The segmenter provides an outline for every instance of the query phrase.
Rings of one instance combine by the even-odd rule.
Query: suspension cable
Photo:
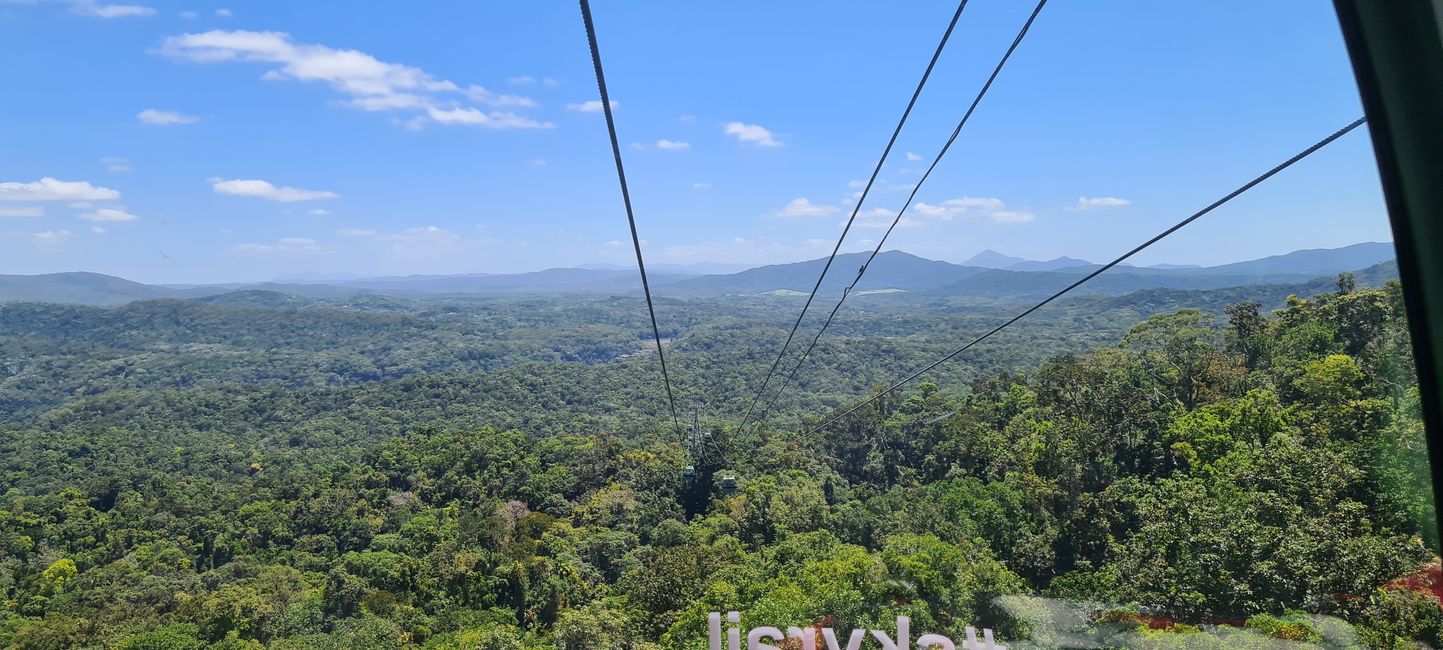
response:
[[[1361,117],[1193,214],[1104,265],[968,343],[874,395],[827,419],[819,425],[805,431],[802,435],[809,435],[871,403],[895,391],[945,362],[957,356],[1011,325],[1163,239],[1342,137],[1366,122],[1366,117]]]
[[[927,180],[951,147],[1006,64],[1019,45],[1048,1],[1040,0],[1035,8],[970,105],[945,143],[924,173],[913,187],[906,201],[852,281],[844,290],[823,324],[777,391],[764,407],[756,421],[759,426],[764,423],[772,408],[786,391],[851,292],[858,284],[917,195],[921,187]]]
[[[956,10],[928,64],[871,175],[857,199],[854,208],[803,307],[776,358],[772,363],[760,387],[750,403],[742,419],[743,427],[749,419],[790,345],[825,278],[860,210],[875,182],[896,141],[930,76],[969,0],[960,0]]]
[[[662,373],[672,421],[676,435],[682,435],[657,320],[642,253],[641,246],[622,161],[621,153],[599,51],[594,25],[588,0],[580,0],[580,5],[599,91],[602,106],[633,244]]]

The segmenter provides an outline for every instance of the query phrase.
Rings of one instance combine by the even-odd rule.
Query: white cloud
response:
[[[740,141],[754,144],[761,147],[773,147],[782,146],[781,142],[777,141],[771,131],[759,125],[751,125],[738,122],[731,122],[724,125],[725,134],[736,136]]]
[[[782,218],[802,218],[823,217],[837,213],[839,209],[834,206],[814,204],[804,197],[799,197],[791,201],[782,209],[773,213],[774,216]]]
[[[214,14],[218,17],[224,17],[228,18],[233,16],[233,12],[226,8],[220,8],[215,10]]]
[[[923,202],[918,202],[912,206],[911,212],[925,218],[949,221],[956,216],[964,212],[966,209],[955,209],[942,205],[934,205]]]
[[[533,108],[539,106],[536,101],[528,97],[508,94],[497,94],[477,85],[470,85],[463,92],[471,100],[496,108],[518,107],[527,108]]]
[[[44,209],[40,206],[20,206],[18,207],[0,207],[0,218],[31,218],[44,216]]]
[[[535,78],[528,75],[522,75],[513,77],[507,79],[507,83],[515,85],[529,85],[534,84],[538,81]]]
[[[708,182],[696,182],[692,184],[692,189],[709,189],[713,186]]]
[[[510,113],[483,110],[466,102],[492,108],[527,108],[537,106],[534,100],[520,96],[494,93],[478,85],[461,86],[412,66],[382,61],[364,52],[296,42],[285,32],[270,32],[215,30],[168,37],[158,52],[174,59],[201,63],[246,62],[273,64],[261,77],[267,80],[289,80],[324,83],[347,98],[342,105],[366,111],[409,111],[415,113],[413,118],[396,122],[414,130],[428,123],[477,126],[496,129],[527,128],[550,128],[551,124]]]
[[[81,219],[94,222],[127,222],[136,220],[140,217],[128,212],[123,208],[100,208],[92,212],[84,213],[78,215]]]
[[[91,226],[90,230],[93,234],[100,235],[106,234],[108,231],[104,227],[98,226]]]
[[[985,197],[963,197],[944,201],[939,204],[930,204],[919,202],[912,206],[909,212],[927,220],[942,221],[950,221],[959,216],[966,214],[978,216],[1000,223],[1018,223],[1032,221],[1036,216],[1030,212],[1015,210],[1007,210],[1004,202],[997,198]]]
[[[547,77],[542,79],[542,85],[549,87],[554,87],[559,86],[560,82],[553,78]]]
[[[687,150],[691,148],[691,146],[688,142],[680,141],[675,141],[664,139],[659,139],[656,143],[657,149],[668,150]]]
[[[314,216],[320,217],[329,216],[333,214],[331,211],[319,208],[309,210],[307,214]]]
[[[905,155],[906,160],[914,162],[922,160],[921,156],[909,151]]]
[[[600,99],[587,101],[580,103],[566,104],[567,109],[579,112],[601,112],[603,107]],[[619,102],[615,100],[611,100],[610,105],[613,110],[619,108]]]
[[[137,114],[137,119],[142,122],[148,124],[162,126],[189,124],[195,123],[199,121],[198,117],[190,116],[176,111],[172,111],[153,109],[146,109]]]
[[[49,200],[112,200],[120,198],[120,192],[112,189],[93,186],[85,181],[61,181],[51,177],[45,177],[38,181],[28,183],[14,182],[0,182],[0,200],[38,201]]]
[[[354,98],[343,103],[347,106],[366,111],[380,112],[407,109],[422,109],[428,107],[429,100],[423,96],[407,93],[398,93],[385,95],[376,95]]]
[[[67,204],[69,207],[79,209],[86,209],[91,208],[93,204],[88,201],[75,201]]]
[[[336,199],[340,196],[334,192],[317,190],[307,190],[289,187],[278,187],[267,181],[238,179],[233,180],[211,179],[213,190],[220,194],[255,197],[278,202],[289,202]]]
[[[43,230],[38,233],[32,233],[36,244],[41,247],[46,247],[57,246],[75,238],[75,234],[67,230]]]
[[[92,0],[70,0],[70,12],[79,15],[108,19],[135,16],[146,16],[154,14],[155,10],[149,7],[133,5],[110,5],[100,4]]]
[[[629,146],[633,149],[639,151],[644,150],[648,147],[645,143],[639,142],[632,142]]]
[[[33,233],[36,242],[42,245],[53,245],[62,243],[72,238],[72,233],[68,230],[47,230]]]
[[[353,237],[367,237],[377,235],[378,231],[370,229],[346,228],[335,231],[339,235]]]
[[[1131,201],[1122,198],[1112,197],[1102,197],[1090,198],[1083,196],[1079,196],[1076,205],[1068,208],[1069,210],[1080,211],[1089,211],[1101,208],[1110,207],[1119,207],[1131,205]]]
[[[890,227],[893,221],[897,219],[897,211],[889,208],[873,208],[859,212],[856,224],[858,228],[877,229],[884,229]],[[905,229],[924,226],[925,222],[905,216],[897,221],[897,227]]]
[[[534,167],[538,167],[538,168],[547,166],[547,161],[543,159],[535,159],[528,161],[527,165]]]
[[[260,253],[303,253],[322,252],[333,250],[335,246],[321,244],[314,239],[293,237],[280,239],[274,244],[266,244],[244,243],[235,246],[231,249],[239,252]]]
[[[957,199],[951,199],[944,202],[943,205],[950,206],[957,206],[965,208],[979,208],[985,210],[999,210],[1005,207],[1005,203],[999,199],[992,197],[964,197]]]
[[[472,125],[495,129],[532,128],[552,128],[554,124],[547,122],[542,122],[510,112],[491,111],[485,112],[473,107],[461,107],[449,109],[440,109],[433,107],[427,107],[427,115],[431,121],[445,125]],[[414,120],[408,125],[414,128],[422,124]]]
[[[189,20],[197,18],[199,14],[195,11],[188,10],[186,11],[182,11],[178,14],[183,18]]]

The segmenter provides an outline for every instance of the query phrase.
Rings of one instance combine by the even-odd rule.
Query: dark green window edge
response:
[[[1436,508],[1443,490],[1443,386],[1439,382],[1443,369],[1443,0],[1335,0],[1335,6],[1356,76],[1373,143],[1397,251],[1397,258],[1415,355],[1430,459]]]

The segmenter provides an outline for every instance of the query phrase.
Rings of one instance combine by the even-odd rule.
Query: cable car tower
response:
[[[704,429],[701,422],[702,403],[695,401],[689,403],[692,417],[692,428],[682,438],[689,462],[682,471],[688,510],[693,514],[703,511],[713,496],[713,491],[719,489],[723,496],[729,496],[736,491],[738,483],[737,477],[726,456],[716,435]]]

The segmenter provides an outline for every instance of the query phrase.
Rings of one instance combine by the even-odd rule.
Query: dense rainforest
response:
[[[797,303],[784,296],[661,301],[680,398],[703,403],[694,436],[689,410],[679,433],[668,417],[635,298],[302,299],[271,292],[240,292],[213,299],[144,301],[113,308],[36,304],[0,305],[0,647],[153,650],[224,648],[706,649],[708,613],[736,610],[758,624],[890,629],[905,615],[914,628],[965,638],[965,626],[988,627],[1009,647],[1438,647],[1443,638],[1439,599],[1414,585],[1436,565],[1436,529],[1416,383],[1397,283],[1365,288],[1344,274],[1334,286],[1172,290],[1068,299],[911,387],[808,434],[828,413],[992,326],[1016,307],[1005,300],[954,302],[875,294],[853,302],[766,426],[738,429],[735,422]]]

